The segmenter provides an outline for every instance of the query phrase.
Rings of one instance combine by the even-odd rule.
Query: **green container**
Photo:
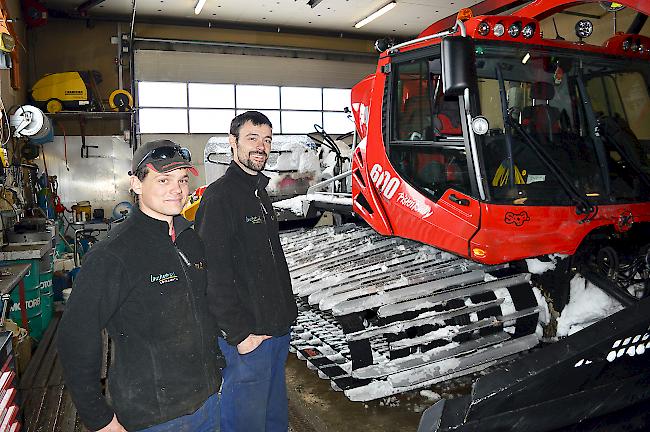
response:
[[[41,298],[39,286],[40,284],[40,276],[39,272],[40,264],[37,258],[32,260],[16,260],[11,263],[27,263],[31,266],[29,271],[23,280],[24,285],[26,309],[30,332],[30,336],[37,341],[41,338],[43,331],[41,315]],[[20,289],[18,285],[11,293],[11,298],[13,302],[13,306],[10,310],[10,318],[22,327],[22,316],[20,308]]]
[[[39,273],[41,274],[54,271],[53,270],[53,263],[54,261],[53,250],[51,249],[40,259],[39,264]]]
[[[40,274],[40,280],[39,287],[41,302],[41,316],[42,330],[45,331],[48,327],[52,317],[53,309],[53,271],[48,271],[50,272]]]

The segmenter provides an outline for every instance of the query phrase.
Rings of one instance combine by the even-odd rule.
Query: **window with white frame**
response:
[[[351,132],[354,126],[345,110],[350,107],[350,89],[228,84],[216,84],[138,81],[139,133],[214,133],[224,134],[229,132],[230,122],[234,116],[251,109],[260,111],[268,117],[276,134],[302,134],[314,132],[314,124],[322,125],[327,133],[338,134]]]

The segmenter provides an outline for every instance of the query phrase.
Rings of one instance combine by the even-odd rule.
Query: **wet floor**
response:
[[[459,380],[454,385],[436,386],[422,390],[413,391],[369,402],[350,402],[342,392],[335,391],[330,387],[329,380],[320,379],[315,371],[309,370],[303,362],[290,353],[287,365],[287,385],[290,403],[290,432],[358,432],[415,432],[423,411],[441,397],[450,398],[467,392],[470,380]]]

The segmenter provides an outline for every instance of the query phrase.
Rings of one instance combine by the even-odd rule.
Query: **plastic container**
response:
[[[90,221],[92,217],[92,209],[89,201],[82,201],[72,206],[73,216],[74,222],[83,222]]]

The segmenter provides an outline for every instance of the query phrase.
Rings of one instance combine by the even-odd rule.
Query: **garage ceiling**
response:
[[[354,24],[387,4],[389,0],[311,0],[316,4],[313,8],[308,5],[308,0],[257,0],[253,2],[244,2],[240,0],[208,0],[199,16],[194,14],[195,0],[136,0],[137,18],[158,19],[167,22],[175,20],[182,24],[187,24],[190,19],[198,24],[205,23],[248,26],[256,25],[298,28],[314,32],[323,32],[342,33],[347,36],[354,35],[393,35],[397,37],[407,37],[416,35],[433,22],[458,12],[460,8],[472,6],[481,0],[398,0],[395,8],[360,29],[355,29]],[[69,15],[79,15],[77,8],[83,4],[94,5],[87,10],[88,17],[130,18],[132,0],[41,0],[41,3],[49,9],[63,12]]]

